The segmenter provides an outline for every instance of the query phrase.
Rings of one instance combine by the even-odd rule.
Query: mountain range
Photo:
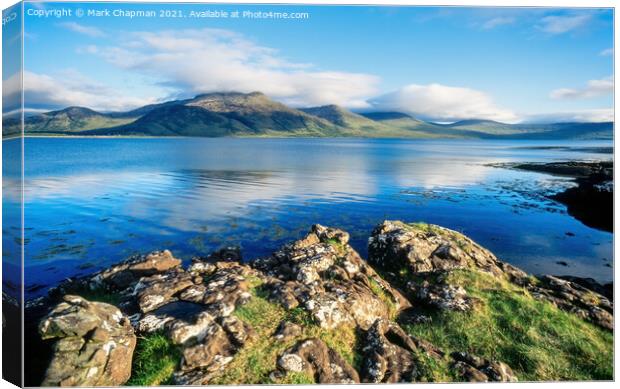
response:
[[[172,136],[217,137],[229,136],[246,137],[363,137],[386,138],[479,138],[542,139],[613,139],[613,122],[594,123],[509,124],[486,120],[464,120],[449,124],[441,124],[424,121],[401,112],[383,112],[355,113],[336,105],[296,109],[275,101],[260,92],[247,93],[227,92],[204,94],[188,99],[149,105],[126,112],[103,113],[82,107],[71,107],[25,118],[25,135],[71,136]],[[15,136],[21,132],[18,119],[3,119],[3,136]]]

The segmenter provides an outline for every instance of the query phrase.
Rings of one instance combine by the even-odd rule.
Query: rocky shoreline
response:
[[[567,206],[567,212],[587,226],[613,233],[613,161],[607,161],[591,162],[569,161],[567,162],[537,163],[523,163],[495,164],[494,166],[535,172],[546,173],[553,175],[572,178],[577,185],[549,197]]]
[[[386,221],[375,228],[369,240],[369,257],[365,261],[349,244],[348,232],[315,224],[304,238],[289,244],[267,257],[244,262],[240,250],[229,247],[205,257],[195,257],[187,268],[169,250],[134,257],[91,276],[67,281],[26,306],[27,322],[34,323],[27,331],[27,373],[32,385],[81,385],[94,386],[182,384],[319,383],[557,380],[566,379],[613,379],[613,301],[581,284],[552,276],[534,277],[502,261],[464,235],[439,226]]]

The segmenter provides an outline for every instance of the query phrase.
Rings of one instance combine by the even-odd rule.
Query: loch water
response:
[[[24,143],[24,255],[26,299],[36,297],[65,278],[92,273],[134,254],[167,248],[186,261],[225,246],[241,246],[245,260],[268,255],[283,244],[303,236],[314,223],[343,228],[351,234],[352,245],[365,257],[368,238],[373,228],[384,219],[434,223],[462,232],[491,250],[501,259],[535,274],[577,275],[608,283],[613,278],[612,233],[589,228],[566,213],[566,207],[545,197],[574,184],[567,178],[488,166],[495,163],[583,160],[612,160],[611,141],[513,141],[358,139],[130,138],[25,138]],[[12,220],[19,220],[19,169],[5,169],[3,244],[7,254],[19,249],[21,229],[10,225]],[[3,141],[5,159],[18,154],[19,140]]]

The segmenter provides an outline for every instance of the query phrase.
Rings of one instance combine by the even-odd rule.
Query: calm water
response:
[[[268,254],[282,244],[302,236],[314,222],[343,228],[351,233],[353,246],[365,256],[367,239],[374,225],[385,219],[431,222],[459,230],[494,251],[501,258],[534,273],[568,274],[593,277],[603,282],[612,280],[612,234],[592,229],[566,214],[564,206],[543,197],[572,184],[568,180],[541,174],[514,171],[484,166],[495,162],[611,159],[612,155],[593,152],[583,147],[612,145],[599,142],[458,141],[325,139],[53,139],[28,138],[25,142],[26,164],[25,200],[26,286],[29,298],[40,294],[65,277],[90,273],[135,253],[167,248],[185,261],[227,245],[241,245],[246,259]],[[5,247],[12,250],[19,232],[4,225]],[[5,179],[5,197],[17,201],[11,194],[11,179]],[[4,141],[5,155],[19,144]],[[540,145],[569,146],[562,149],[545,149]]]

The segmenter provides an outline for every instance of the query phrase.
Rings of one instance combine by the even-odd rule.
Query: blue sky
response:
[[[259,90],[280,101],[297,107],[335,103],[357,111],[380,110],[404,111],[428,120],[453,121],[471,117],[511,122],[522,121],[611,120],[613,104],[613,11],[604,9],[360,7],[324,6],[242,6],[141,4],[135,5],[63,3],[27,4],[25,22],[25,72],[26,104],[29,109],[44,110],[72,105],[88,106],[100,110],[120,110],[158,101],[221,90],[248,92]],[[191,10],[308,12],[308,19],[283,20],[188,17]],[[76,17],[74,11],[78,9],[137,10],[181,10],[185,18]],[[27,14],[63,8],[73,10],[72,17],[44,17]]]

